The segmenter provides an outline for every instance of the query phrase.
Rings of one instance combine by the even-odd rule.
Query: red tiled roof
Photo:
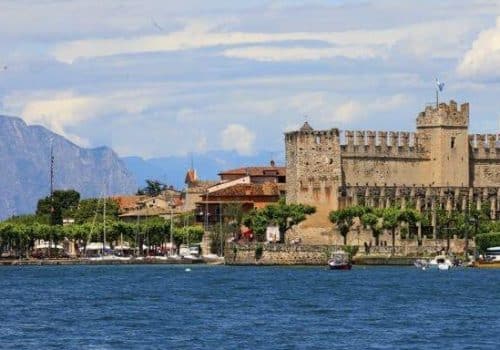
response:
[[[119,207],[119,211],[122,212],[130,210],[135,209],[139,206],[139,202],[145,198],[147,196],[137,195],[131,195],[127,196],[113,196],[112,199],[117,203]]]
[[[233,196],[237,197],[248,196],[279,196],[280,194],[279,185],[276,183],[266,182],[268,183],[256,184],[237,184],[233,186],[216,191],[209,194],[208,199],[216,197],[228,197]]]
[[[191,193],[204,193],[210,187],[215,185],[219,183],[219,181],[203,180],[205,181],[198,180],[193,183],[187,188],[186,192]]]
[[[276,166],[264,166],[262,167],[245,167],[233,169],[228,170],[220,172],[219,175],[237,175],[248,176],[246,175],[253,176],[286,176],[286,167]]]

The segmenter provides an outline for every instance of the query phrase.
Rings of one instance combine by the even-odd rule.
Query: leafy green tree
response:
[[[309,205],[297,204],[286,204],[284,200],[280,199],[278,203],[269,205],[260,209],[255,209],[251,211],[243,217],[242,222],[248,227],[252,228],[258,241],[263,241],[265,237],[266,228],[271,224],[279,225],[280,233],[284,234],[289,229],[293,226],[305,220],[307,216],[315,212],[315,208]]]
[[[371,209],[367,207],[358,205],[330,212],[329,218],[332,223],[336,224],[344,240],[344,245],[347,245],[347,236],[351,228],[354,223],[354,218],[361,218],[365,214],[371,211]]]
[[[382,221],[381,215],[378,215],[373,212],[369,212],[364,214],[363,214],[360,219],[363,226],[367,229],[371,230],[372,234],[375,239],[375,245],[377,246],[379,245],[379,241],[380,235],[381,234],[383,230]]]
[[[197,243],[201,242],[204,232],[203,227],[195,225],[189,226],[184,227],[174,228],[173,235],[175,244],[178,246],[181,244],[188,244]]]
[[[383,228],[388,230],[391,232],[392,244],[391,254],[394,255],[395,253],[395,240],[396,230],[403,222],[410,226],[414,226],[417,222],[421,220],[421,215],[414,209],[409,208],[405,209],[401,209],[397,207],[388,207],[383,210],[382,219],[382,224]]]
[[[500,232],[494,232],[490,233],[486,233],[478,234],[476,237],[476,242],[478,249],[481,253],[485,252],[487,248],[498,246],[500,246]]]
[[[398,208],[394,207],[389,207],[384,210],[383,215],[383,227],[391,232],[392,241],[392,245],[391,254],[394,255],[395,253],[395,231],[398,226],[399,226],[400,222],[400,211]]]
[[[166,185],[157,180],[146,179],[146,185],[145,187],[138,190],[137,194],[140,195],[157,196],[163,191],[167,189]]]
[[[74,214],[75,224],[81,224],[87,222],[103,222],[104,206],[104,199],[94,198],[89,199],[84,199],[80,201],[77,209]],[[119,207],[117,202],[110,198],[106,198],[106,218],[109,220],[118,220]]]
[[[66,216],[72,216],[78,206],[80,198],[80,194],[74,190],[57,190],[53,192],[53,196],[48,196],[39,200],[37,206],[36,214],[40,216],[43,215],[48,215],[51,219],[51,224],[58,225],[62,225],[63,217]]]
[[[28,225],[32,225],[36,223],[43,223],[48,224],[50,223],[50,219],[49,215],[26,214],[26,215],[13,216],[4,221],[4,222],[8,223],[17,224]]]

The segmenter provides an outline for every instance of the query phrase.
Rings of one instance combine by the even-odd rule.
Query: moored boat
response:
[[[445,270],[449,270],[453,265],[452,261],[446,256],[444,255],[439,255],[430,260],[427,266],[428,268],[432,269]]]
[[[333,253],[332,253],[331,257],[328,261],[328,266],[333,270],[349,270],[352,268],[352,264],[347,253],[343,251],[337,251]]]
[[[500,246],[495,246],[497,247],[493,247],[487,248],[484,257],[479,260],[475,261],[473,265],[474,267],[485,268],[500,268]]]

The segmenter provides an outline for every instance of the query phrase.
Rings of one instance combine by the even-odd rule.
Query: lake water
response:
[[[356,267],[351,271],[331,271],[321,267],[237,267],[213,266],[185,266],[152,265],[104,266],[0,267],[0,348],[67,349],[366,349],[500,349],[500,270],[458,269],[446,272],[390,267]]]

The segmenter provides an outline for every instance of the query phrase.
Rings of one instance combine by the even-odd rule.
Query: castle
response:
[[[316,221],[309,224],[320,226],[327,222],[329,211],[360,203],[383,207],[396,204],[404,206],[409,200],[416,204],[417,210],[440,207],[466,210],[467,203],[473,202],[479,206],[486,201],[490,205],[492,218],[498,218],[500,193],[500,135],[469,134],[469,104],[465,103],[458,107],[455,100],[435,106],[428,106],[416,117],[416,132],[361,131],[315,130],[306,122],[299,130],[285,133],[287,183],[286,188],[287,202],[311,204],[317,207]]]

